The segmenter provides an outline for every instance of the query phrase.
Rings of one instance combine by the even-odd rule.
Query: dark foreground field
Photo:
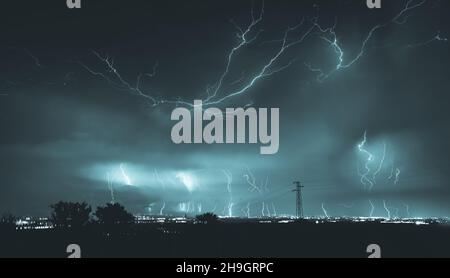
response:
[[[321,224],[296,222],[285,224],[236,223],[200,224],[137,224],[112,230],[93,225],[78,231],[44,230],[2,231],[0,239],[0,257],[67,257],[66,246],[76,242],[81,248],[81,257],[227,257],[250,258],[321,257],[367,257],[366,248],[369,244],[378,244],[381,248],[382,257],[450,257],[450,227],[440,224],[426,225],[367,223],[325,223]]]

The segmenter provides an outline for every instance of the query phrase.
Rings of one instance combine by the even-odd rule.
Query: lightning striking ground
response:
[[[114,192],[113,183],[111,179],[110,173],[108,171],[107,176],[107,182],[108,188],[110,192],[111,201],[110,201],[113,205],[115,202],[115,197]]]
[[[133,185],[131,180],[127,174],[124,168],[123,163],[122,164],[121,162],[120,167],[121,174],[125,184],[130,186]]]
[[[370,200],[369,199],[369,203],[371,207],[371,209],[369,215],[370,218],[373,218],[374,213],[375,209],[375,207],[372,201]]]
[[[373,181],[367,176],[371,173],[370,164],[374,158],[373,154],[368,151],[365,147],[365,146],[367,142],[367,132],[365,131],[363,136],[363,140],[357,145],[358,151],[366,156],[367,156],[366,162],[364,163],[365,171],[364,173],[360,174],[360,180],[364,187],[368,186],[370,190],[374,185]]]
[[[230,99],[247,93],[258,82],[289,67],[293,63],[294,59],[283,65],[277,65],[281,57],[286,53],[288,49],[304,41],[308,36],[312,35],[314,30],[319,30],[321,40],[327,43],[336,54],[337,60],[335,68],[330,72],[308,65],[311,70],[319,73],[318,80],[323,81],[337,71],[349,68],[360,60],[364,55],[370,41],[379,30],[391,24],[405,24],[408,17],[407,13],[423,5],[427,0],[417,1],[409,0],[404,8],[392,19],[387,23],[374,26],[364,38],[358,53],[350,59],[346,59],[348,55],[342,44],[336,31],[336,24],[330,28],[322,28],[314,18],[310,28],[299,38],[291,40],[290,35],[299,28],[304,25],[305,21],[286,30],[282,39],[277,41],[281,44],[274,54],[268,57],[266,62],[256,73],[247,78],[242,74],[238,80],[230,83],[234,85],[243,84],[238,90],[232,91],[222,90],[227,81],[233,63],[242,49],[256,41],[262,32],[258,27],[261,23],[264,15],[264,3],[259,13],[256,17],[252,8],[250,24],[245,28],[241,28],[236,25],[238,42],[226,55],[225,68],[214,85],[207,87],[207,96],[204,100],[204,105],[218,104]],[[154,97],[152,92],[148,93],[142,89],[143,78],[151,78],[155,76],[158,63],[154,64],[153,73],[139,74],[135,82],[129,82],[121,74],[115,64],[114,59],[93,51],[95,58],[99,60],[104,67],[101,71],[92,70],[92,68],[80,63],[90,74],[101,77],[118,90],[130,92],[147,100],[154,106],[166,103],[180,105],[193,106],[189,101],[175,100],[165,100]],[[364,173],[360,174],[360,182],[371,191],[375,183],[378,176],[383,167],[386,154],[386,144],[384,144],[383,156],[377,169],[370,167],[374,159],[374,155],[368,151],[366,132],[363,140],[358,146],[358,151],[365,156]],[[267,183],[257,182],[254,176],[249,172],[243,176],[250,187],[250,191],[259,193],[268,192]],[[438,32],[433,38],[424,42],[408,45],[408,47],[418,47],[428,45],[436,41],[445,42],[449,41]],[[229,216],[232,216],[233,204],[230,179],[228,180],[227,189],[230,198],[227,207]],[[392,168],[391,179],[395,175],[394,184],[398,184],[401,172],[399,168]],[[120,168],[123,179],[127,185],[133,185],[122,164]],[[271,214],[268,205],[263,202],[262,216]],[[155,178],[164,186],[155,168]],[[373,202],[369,201],[372,207],[371,215],[372,217],[374,209]],[[247,211],[247,216],[250,217],[250,202]],[[39,60],[36,59],[36,65],[41,67]],[[272,215],[276,214],[274,206]],[[111,189],[111,195],[113,200],[113,193]],[[244,80],[250,80],[246,84]],[[321,207],[324,211],[324,203]]]
[[[250,219],[250,202],[248,202],[245,208],[244,213],[248,219],[249,217]]]
[[[325,210],[324,203],[322,203],[321,206],[323,212],[325,216],[325,218],[329,218],[329,216],[326,209]]]
[[[165,208],[166,204],[164,201],[160,209],[160,213],[158,214],[163,215],[163,212]]]
[[[273,212],[272,215],[276,217],[277,215],[277,211],[274,203],[273,202],[271,203]]]
[[[391,219],[391,212],[388,207],[385,200],[383,200],[383,206],[385,210],[387,213],[387,219]]]
[[[227,191],[229,196],[228,209],[228,217],[232,217],[233,215],[233,208],[234,204],[233,202],[232,187],[231,187],[233,179],[232,173],[228,170],[222,170],[222,172],[225,176],[227,180]]]
[[[410,217],[410,208],[408,204],[403,204],[403,205],[405,208],[406,213],[408,218]]]

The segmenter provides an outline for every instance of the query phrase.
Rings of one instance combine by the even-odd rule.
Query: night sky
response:
[[[450,2],[441,0],[383,1],[381,9],[368,9],[364,0],[320,1],[265,1],[262,21],[257,21],[263,6],[261,1],[153,0],[83,0],[81,9],[68,9],[64,0],[38,1],[11,0],[1,4],[0,21],[0,213],[40,216],[48,215],[50,204],[59,201],[86,201],[94,207],[115,200],[137,214],[193,215],[208,211],[230,216],[295,215],[295,196],[292,182],[299,179],[304,185],[304,211],[309,216],[388,216],[388,209],[393,217],[450,217],[450,176],[448,155],[450,151],[449,104],[449,22]],[[302,24],[288,33],[285,43],[300,42],[285,50],[269,68],[270,75],[261,78],[241,94],[229,98],[213,106],[219,108],[252,106],[258,108],[280,108],[280,149],[276,155],[260,155],[259,144],[173,144],[170,135],[174,122],[169,119],[172,109],[207,97],[207,88],[214,88],[226,69],[229,52],[242,41],[240,36],[252,22],[252,8],[255,24],[248,34],[249,42],[234,53],[227,73],[218,92],[219,98],[240,90],[252,80],[281,48],[286,29]],[[146,97],[134,90],[139,76],[139,87]],[[116,72],[100,59],[106,57]]]

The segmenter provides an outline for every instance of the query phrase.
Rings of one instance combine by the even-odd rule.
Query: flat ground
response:
[[[129,227],[122,227],[113,231],[94,225],[86,227],[79,231],[43,230],[3,231],[0,237],[0,257],[67,257],[66,246],[72,243],[80,245],[83,257],[212,257],[265,258],[332,257],[367,257],[366,248],[369,244],[379,244],[383,257],[450,257],[450,227],[442,224],[420,225],[409,224],[363,223],[344,222],[316,224],[312,222],[298,222],[283,224],[239,223],[199,224],[135,224]]]

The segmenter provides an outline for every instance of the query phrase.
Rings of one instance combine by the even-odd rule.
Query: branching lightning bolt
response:
[[[410,44],[406,47],[413,48],[426,46],[434,42],[448,42],[448,38],[444,37],[441,36],[440,31],[438,31],[436,35],[432,38],[424,42],[420,42],[412,44]]]
[[[278,50],[261,69],[247,84],[237,91],[228,93],[221,98],[214,100],[210,98],[206,101],[205,105],[213,105],[221,103],[229,98],[237,96],[245,93],[258,81],[281,71],[289,67],[293,62],[293,60],[287,64],[274,69],[272,68],[283,54],[290,48],[303,42],[309,35],[314,29],[314,25],[312,26],[299,38],[288,43],[289,35],[290,33],[296,30],[304,24],[305,20],[304,19],[301,23],[293,27],[288,28],[285,32],[282,41],[281,45]]]
[[[229,99],[246,93],[259,81],[269,77],[286,69],[293,63],[295,59],[293,59],[285,65],[276,66],[277,63],[287,50],[303,42],[312,32],[317,27],[313,23],[302,35],[295,39],[290,38],[291,33],[299,29],[306,22],[303,19],[300,24],[286,29],[283,37],[280,41],[280,45],[278,49],[256,73],[248,81],[235,91],[223,92],[223,84],[230,72],[231,65],[237,53],[241,49],[255,41],[262,31],[260,30],[255,33],[255,29],[262,20],[264,13],[264,1],[258,17],[254,16],[253,7],[251,14],[251,23],[245,28],[241,28],[234,24],[237,30],[237,37],[239,41],[236,46],[232,47],[227,56],[225,68],[214,86],[207,86],[207,96],[203,101],[203,106],[206,106],[219,104]],[[97,52],[93,51],[94,56],[105,66],[106,72],[94,70],[83,62],[78,62],[81,66],[91,74],[102,78],[115,89],[129,91],[133,94],[144,98],[149,101],[152,106],[163,104],[183,105],[189,107],[196,106],[191,102],[178,99],[176,100],[160,100],[149,94],[144,92],[141,88],[141,79],[146,76],[154,77],[154,74],[142,74],[138,75],[136,82],[132,84],[124,79],[114,64],[114,60],[106,56],[102,56]]]
[[[391,169],[390,174],[388,178],[388,180],[391,180],[393,178],[394,174],[394,168],[392,165]]]
[[[361,183],[365,186],[369,186],[370,190],[374,185],[373,181],[367,176],[369,175],[371,170],[369,166],[371,162],[372,162],[374,158],[373,154],[368,151],[365,147],[365,146],[367,142],[367,133],[365,130],[364,134],[363,139],[357,146],[359,151],[360,152],[367,156],[367,159],[364,165],[365,167],[365,172],[361,174],[360,173],[361,180],[360,178]]]
[[[361,44],[361,47],[357,55],[352,59],[346,62],[344,58],[345,53],[338,39],[338,37],[335,31],[336,23],[331,28],[323,28],[316,22],[312,22],[323,35],[321,39],[329,44],[332,49],[336,53],[338,62],[334,69],[328,72],[325,71],[319,68],[316,68],[306,62],[305,65],[313,72],[318,73],[317,78],[318,82],[322,82],[336,72],[340,70],[347,69],[361,59],[364,55],[368,43],[376,32],[381,29],[386,27],[391,24],[396,24],[401,25],[406,23],[408,16],[406,14],[412,10],[423,5],[428,0],[422,0],[416,3],[416,0],[408,0],[404,8],[390,20],[382,24],[378,24],[371,28],[367,35],[363,40]]]
[[[273,202],[271,203],[273,211],[272,215],[275,216],[277,216],[277,211],[274,203]]]
[[[247,38],[255,26],[259,24],[262,20],[264,13],[264,3],[263,1],[259,16],[256,20],[254,16],[254,11],[253,6],[251,12],[251,18],[252,20],[245,30],[245,31],[237,25],[232,21],[231,21],[239,32],[236,35],[240,41],[236,46],[232,48],[228,55],[228,57],[225,69],[219,79],[212,93],[213,94],[209,94],[209,90],[207,88],[208,97],[204,100],[207,102],[216,97],[220,90],[222,86],[223,81],[228,75],[233,58],[237,51],[238,51],[245,46],[256,40],[259,35],[262,31],[257,32],[252,38]]]
[[[244,210],[243,208],[242,211],[247,218],[250,218],[250,202],[248,202]]]
[[[230,202],[228,206],[228,217],[232,217],[233,215],[233,211],[234,203],[232,202]]]
[[[269,218],[270,217],[272,216],[270,210],[268,203],[266,206],[266,214]]]
[[[114,65],[114,60],[106,56],[100,55],[97,51],[92,51],[93,55],[97,58],[103,63],[106,68],[106,73],[94,70],[89,67],[82,62],[78,62],[82,67],[86,69],[89,73],[95,76],[99,76],[106,80],[109,85],[118,90],[131,92],[131,93],[149,100],[153,107],[161,103],[157,99],[150,95],[143,92],[140,87],[141,87],[142,78],[147,77],[151,77],[155,76],[158,63],[155,63],[153,70],[155,71],[153,73],[139,74],[136,79],[135,84],[133,85],[124,79],[120,73]]]
[[[247,166],[246,170],[247,169],[248,174],[244,174],[243,176],[246,180],[247,182],[250,186],[250,191],[252,191],[252,192],[256,190],[257,192],[261,193],[261,189],[256,185],[256,180],[253,174]]]

